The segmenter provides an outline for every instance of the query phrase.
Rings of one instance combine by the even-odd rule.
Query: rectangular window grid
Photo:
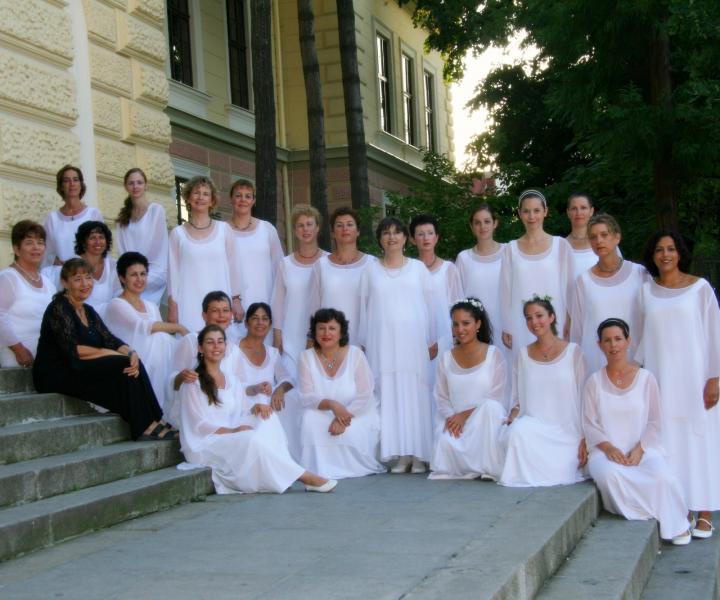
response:
[[[415,126],[415,106],[414,83],[414,60],[405,54],[402,54],[401,62],[402,72],[402,87],[403,109],[403,138],[405,142],[411,145],[416,145]]]
[[[425,133],[427,149],[434,152],[436,151],[436,137],[434,121],[435,100],[434,97],[434,78],[432,74],[424,71],[425,119]]]
[[[247,35],[244,0],[226,0],[227,14],[228,44],[231,98],[232,104],[246,109],[250,109],[250,100],[249,69],[248,65],[249,53],[247,42]]]
[[[190,26],[190,14],[188,0],[168,0],[167,5],[168,21],[169,55],[171,74],[172,79],[189,86],[193,85]]]
[[[377,71],[379,94],[380,116],[380,125],[383,131],[391,133],[392,129],[392,119],[390,87],[390,46],[389,41],[384,35],[376,34]]]

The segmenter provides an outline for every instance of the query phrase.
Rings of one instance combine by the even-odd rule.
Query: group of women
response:
[[[414,218],[409,227],[394,217],[383,218],[376,230],[380,259],[358,250],[359,222],[352,208],[337,209],[331,217],[332,253],[318,247],[320,216],[311,206],[297,206],[291,216],[296,250],[284,258],[274,226],[253,216],[254,191],[249,181],[237,181],[230,192],[233,216],[227,224],[211,217],[219,199],[212,181],[193,177],[182,190],[190,218],[167,236],[162,207],[145,199],[146,179],[141,170],[133,169],[124,177],[128,195],[115,228],[121,255],[116,265],[107,256],[112,240],[111,232],[82,200],[85,188],[79,169],[67,166],[58,173],[58,190],[65,204],[41,226],[24,220],[13,229],[14,263],[0,274],[0,365],[34,365],[36,388],[71,393],[126,416],[136,438],[179,439],[189,461],[210,465],[218,491],[282,491],[299,478],[312,491],[331,491],[338,479],[382,472],[431,472],[430,479],[481,477],[514,487],[569,484],[592,476],[608,509],[631,518],[658,518],[662,536],[680,544],[712,535],[712,511],[720,508],[720,476],[712,463],[720,450],[718,397],[720,312],[711,286],[688,273],[690,256],[679,234],[659,231],[648,241],[642,267],[622,258],[620,225],[609,215],[596,215],[588,195],[572,195],[567,204],[573,232],[565,239],[544,232],[547,203],[541,192],[529,189],[520,196],[517,210],[525,235],[504,245],[493,239],[498,222],[490,205],[480,205],[469,218],[477,244],[459,254],[454,264],[435,255],[439,225],[429,214]],[[169,317],[163,322],[157,305],[166,293]],[[404,255],[409,242],[417,246],[418,260]],[[113,367],[117,384],[105,394]],[[53,297],[55,280],[65,290]],[[116,271],[118,286],[105,283]],[[53,262],[42,272],[43,255]]]

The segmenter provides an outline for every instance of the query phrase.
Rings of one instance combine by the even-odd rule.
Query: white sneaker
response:
[[[307,492],[326,493],[332,492],[336,487],[338,483],[336,480],[328,479],[322,486],[317,486],[305,485],[305,489]]]
[[[421,474],[426,472],[426,467],[425,463],[416,457],[413,457],[411,471],[411,473],[416,474]]]
[[[687,531],[680,535],[676,536],[672,538],[672,544],[676,546],[681,546],[688,545],[691,541],[692,537],[691,530],[687,530]]]
[[[401,456],[396,463],[389,472],[398,474],[407,472],[410,466],[411,462],[411,456]]]

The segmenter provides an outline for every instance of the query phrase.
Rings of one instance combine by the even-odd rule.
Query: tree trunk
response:
[[[673,158],[672,99],[671,56],[667,27],[667,14],[664,14],[650,43],[650,103],[658,108],[663,115],[664,128],[659,133],[658,153],[653,164],[657,226],[664,229],[678,229],[678,187]]]
[[[360,81],[357,56],[357,48],[353,0],[337,0],[338,24],[345,111],[348,142],[349,168],[351,185],[352,205],[355,209],[370,207],[368,174],[367,151],[364,132],[364,125]],[[361,224],[363,231],[366,235],[372,223]]]
[[[253,75],[253,91],[255,115],[255,148],[256,197],[255,214],[258,218],[267,220],[274,224],[277,220],[277,175],[275,95],[272,56],[271,0],[251,0],[251,21],[252,25],[251,48]]]
[[[324,114],[320,73],[314,34],[314,17],[312,0],[297,0],[299,28],[299,37],[307,104],[308,131],[310,166],[310,190],[311,204],[321,213],[323,220],[319,237],[319,245],[326,249],[330,249],[330,241],[328,217],[326,159],[325,144]]]

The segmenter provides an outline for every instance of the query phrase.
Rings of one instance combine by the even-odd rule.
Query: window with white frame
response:
[[[425,123],[425,140],[427,149],[434,152],[436,151],[435,108],[434,75],[424,70],[424,87],[425,105],[424,109]]]
[[[416,145],[415,122],[415,108],[414,61],[411,57],[404,53],[401,55],[402,89],[403,123],[403,138],[405,142],[411,145]]]
[[[170,75],[173,80],[180,82],[191,87],[193,86],[193,68],[191,38],[191,21],[189,0],[167,0],[167,19],[169,46]]]
[[[379,96],[380,122],[380,126],[383,131],[390,133],[392,132],[392,117],[391,84],[390,39],[383,35],[377,32],[376,37],[376,51],[377,73]]]
[[[251,90],[250,67],[250,55],[248,39],[248,22],[246,10],[248,4],[243,0],[226,0],[228,47],[230,90],[231,104],[249,110],[251,106],[250,101]]]

